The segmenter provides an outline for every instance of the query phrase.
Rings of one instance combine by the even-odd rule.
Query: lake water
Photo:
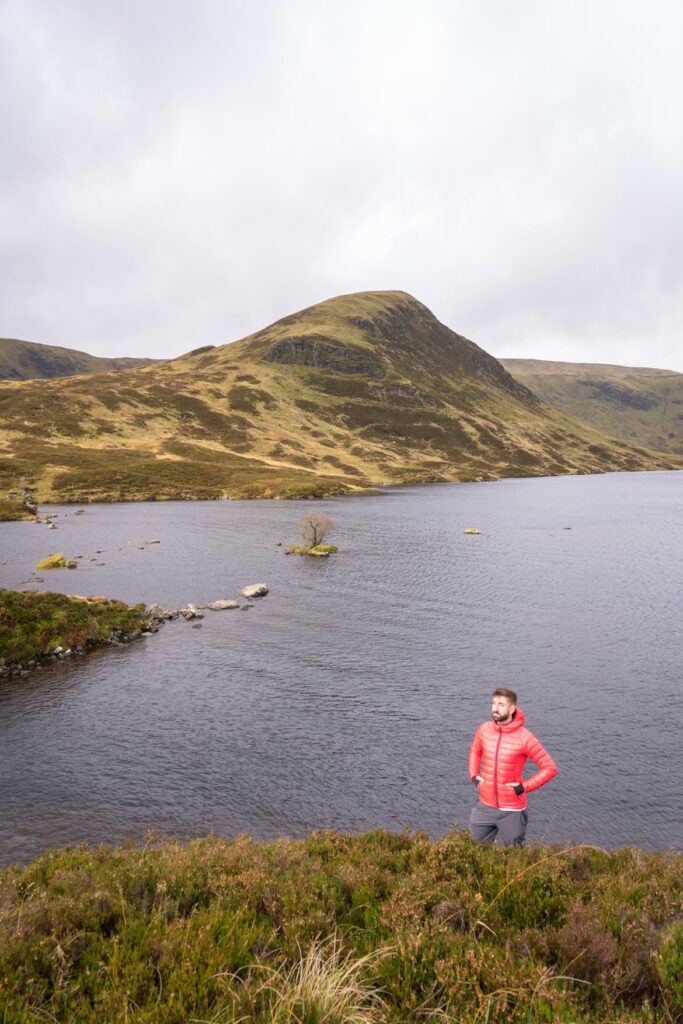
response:
[[[4,587],[18,588],[41,556],[54,551],[83,555],[77,570],[46,573],[44,588],[173,606],[236,596],[243,585],[265,580],[272,592],[246,611],[207,612],[199,630],[186,621],[169,622],[156,636],[0,683],[0,863],[22,862],[53,845],[141,840],[149,829],[184,837],[207,833],[300,836],[312,829],[419,828],[435,837],[466,821],[475,795],[466,777],[467,749],[476,725],[489,716],[490,693],[497,684],[516,688],[529,725],[558,762],[560,775],[530,799],[529,841],[683,849],[682,767],[683,676],[683,473],[649,473],[416,487],[321,502],[229,502],[96,505],[75,517],[73,507],[58,507],[57,532],[32,523],[0,524],[0,578]],[[315,508],[334,517],[339,553],[326,561],[284,556],[284,546],[297,539],[298,519]]]

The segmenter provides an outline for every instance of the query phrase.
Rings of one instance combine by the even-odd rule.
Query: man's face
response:
[[[495,722],[502,724],[509,721],[515,709],[515,705],[507,698],[503,696],[493,696],[492,701],[492,717]]]

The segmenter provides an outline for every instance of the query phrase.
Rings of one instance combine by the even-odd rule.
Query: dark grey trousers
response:
[[[520,811],[507,811],[492,807],[479,801],[472,809],[470,817],[470,830],[474,838],[479,841],[493,843],[496,838],[505,846],[523,846],[528,822],[528,814],[526,810]]]

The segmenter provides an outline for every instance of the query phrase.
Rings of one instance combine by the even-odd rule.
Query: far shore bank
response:
[[[567,473],[536,473],[500,474],[491,473],[453,478],[427,473],[410,478],[369,483],[365,486],[338,484],[332,487],[289,490],[282,493],[272,493],[268,487],[261,491],[251,488],[244,493],[226,494],[208,494],[199,492],[194,494],[135,494],[130,496],[96,495],[58,496],[36,499],[37,512],[29,511],[19,515],[19,507],[14,503],[0,501],[0,522],[33,521],[41,518],[40,507],[106,505],[141,503],[248,501],[319,501],[333,498],[375,495],[391,490],[441,484],[448,485],[501,482],[507,480],[559,479],[567,477],[621,475],[628,473],[683,473],[683,468],[656,469],[645,468],[623,470],[587,471],[579,470]]]

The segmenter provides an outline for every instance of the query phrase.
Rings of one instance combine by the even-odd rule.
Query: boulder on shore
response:
[[[264,583],[257,583],[244,587],[241,591],[242,595],[247,598],[255,598],[265,596],[268,594],[269,590],[268,586]]]
[[[222,610],[239,608],[239,601],[232,599],[219,599],[207,604],[206,607],[211,610]]]

